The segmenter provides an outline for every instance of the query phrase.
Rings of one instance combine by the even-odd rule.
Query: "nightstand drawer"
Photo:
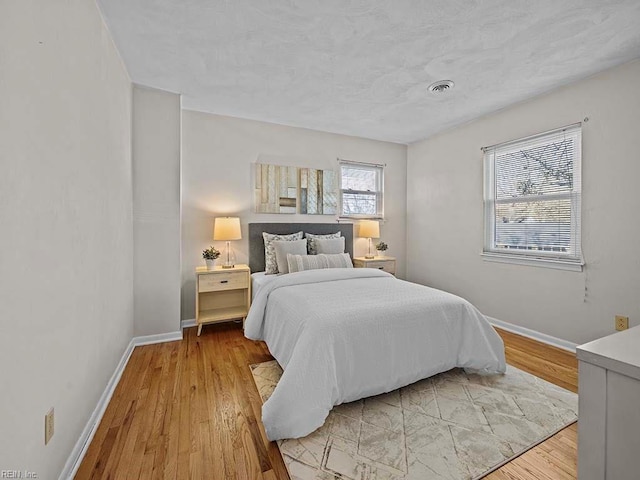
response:
[[[359,268],[372,268],[382,270],[388,273],[395,275],[396,271],[396,262],[395,258],[391,257],[377,257],[370,259],[363,257],[355,257],[353,260],[354,267]]]
[[[372,262],[367,262],[366,267],[367,268],[372,268],[379,269],[392,274],[395,274],[395,262],[385,261],[370,261]]]
[[[201,274],[198,277],[198,292],[206,292],[227,290],[243,288],[248,288],[249,284],[249,275],[245,272],[225,272],[223,273]]]

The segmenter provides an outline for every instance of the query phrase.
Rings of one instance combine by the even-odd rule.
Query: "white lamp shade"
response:
[[[366,220],[360,222],[360,226],[359,235],[360,237],[369,238],[379,238],[380,236],[379,222],[375,221]]]
[[[214,222],[214,229],[213,240],[224,240],[222,241],[238,240],[242,238],[241,236],[240,219],[237,217],[217,217]]]

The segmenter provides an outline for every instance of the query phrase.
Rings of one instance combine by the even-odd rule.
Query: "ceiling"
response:
[[[636,0],[284,0],[97,0],[133,81],[142,84],[183,94],[183,108],[401,143],[414,142],[456,125],[640,56],[640,1]],[[427,85],[442,78],[455,81],[455,89],[438,95],[427,92]]]

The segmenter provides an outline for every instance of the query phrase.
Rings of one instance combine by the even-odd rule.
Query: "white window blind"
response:
[[[526,258],[533,261],[583,264],[580,236],[581,180],[581,125],[574,125],[568,127],[487,148],[484,153],[485,169],[485,238],[484,255],[492,255]]]
[[[340,160],[340,216],[354,218],[383,218],[383,205],[384,173],[382,165],[377,165]]]

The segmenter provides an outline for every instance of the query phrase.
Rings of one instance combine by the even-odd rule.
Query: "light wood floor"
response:
[[[261,403],[247,365],[272,359],[264,343],[245,340],[239,324],[228,323],[204,327],[201,337],[196,336],[195,328],[185,330],[184,341],[136,347],[77,474],[75,479],[237,479],[260,480],[289,479],[276,443],[267,441],[260,421]],[[559,480],[576,478],[577,430],[574,424],[485,478],[492,480]],[[573,391],[577,391],[577,363],[574,355],[504,331],[499,331],[505,342],[508,363]]]

